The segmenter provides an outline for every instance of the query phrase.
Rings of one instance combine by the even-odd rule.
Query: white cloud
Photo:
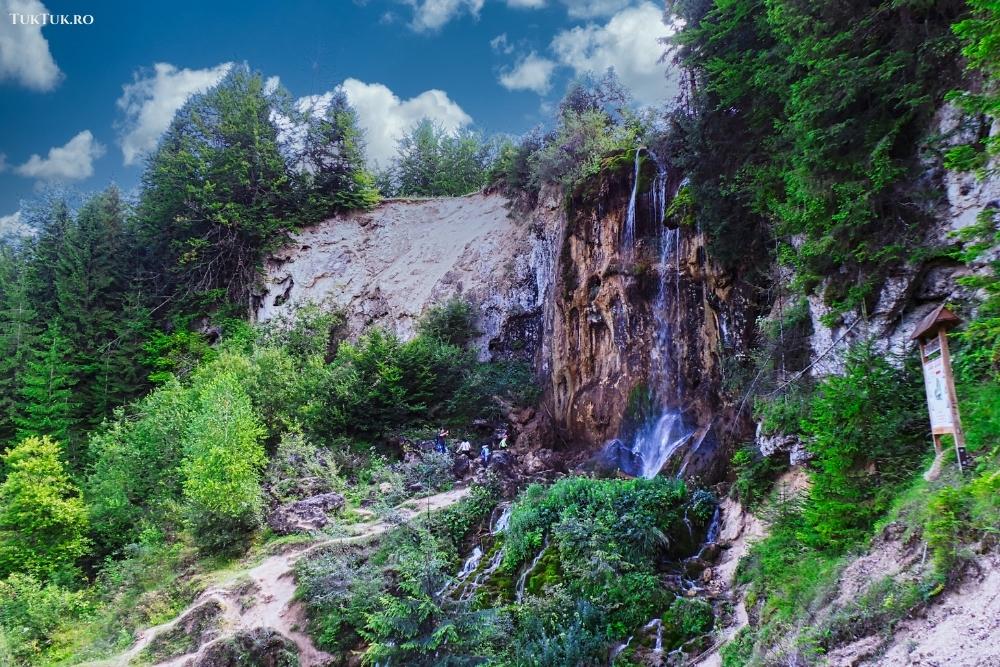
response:
[[[425,32],[438,30],[458,15],[466,12],[477,18],[486,0],[402,0],[414,9],[414,15],[410,25],[416,32]]]
[[[120,141],[125,165],[132,165],[155,147],[160,137],[169,126],[176,112],[192,94],[204,91],[218,83],[230,69],[232,63],[224,63],[207,69],[179,69],[170,63],[156,63],[151,71],[136,72],[132,83],[123,85],[123,93],[116,103],[125,116],[121,124],[122,133]]]
[[[633,4],[632,0],[561,0],[564,5],[566,5],[569,16],[573,18],[593,18],[610,16],[623,9]]]
[[[276,75],[266,78],[264,85],[264,93],[268,95],[272,94],[279,88],[280,84],[280,77]]]
[[[649,1],[638,6],[625,9],[615,15],[604,25],[589,24],[559,33],[552,42],[552,49],[561,63],[573,69],[578,76],[588,72],[600,74],[613,66],[621,80],[631,91],[640,104],[654,104],[674,97],[677,91],[676,76],[667,77],[666,66],[659,61],[665,47],[657,40],[669,34],[670,30],[662,21],[662,10]]]
[[[544,7],[546,4],[546,0],[507,0],[507,6],[514,8],[518,8],[535,9]]]
[[[50,148],[46,159],[34,153],[26,163],[17,167],[15,171],[20,175],[37,179],[41,181],[63,181],[80,180],[90,177],[93,173],[93,162],[105,153],[105,148],[96,141],[89,130],[83,130],[63,146]]]
[[[27,88],[38,91],[48,91],[54,89],[61,79],[62,75],[50,52],[48,42],[42,34],[42,25],[25,25],[15,24],[12,20],[10,14],[41,14],[49,12],[39,0],[0,0],[0,74],[0,81],[11,80]]]
[[[490,41],[490,46],[496,53],[509,54],[514,51],[514,46],[509,41],[507,33],[503,33],[498,35]]]
[[[22,215],[20,209],[12,214],[0,216],[0,239],[33,235],[35,231],[35,229],[22,222]]]
[[[555,62],[546,58],[538,56],[534,51],[523,58],[511,69],[502,73],[499,80],[502,85],[509,90],[530,90],[542,95],[546,94],[551,88],[551,78],[556,66]]]
[[[448,131],[455,131],[472,123],[472,118],[442,90],[429,90],[407,100],[402,100],[383,84],[367,83],[354,79],[346,79],[341,88],[358,114],[361,127],[365,130],[369,161],[375,164],[386,165],[395,153],[397,142],[409,129],[423,118],[429,118]]]
[[[8,167],[7,158],[6,154],[0,152],[0,173],[6,171]]]

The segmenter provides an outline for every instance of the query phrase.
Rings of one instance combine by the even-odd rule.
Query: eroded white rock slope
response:
[[[413,334],[417,320],[427,307],[459,294],[479,307],[482,336],[476,341],[483,357],[517,329],[530,329],[528,336],[538,337],[544,296],[550,282],[555,224],[541,224],[536,213],[524,218],[509,215],[505,198],[498,195],[476,194],[465,197],[386,201],[370,212],[343,214],[297,233],[289,245],[273,255],[266,265],[265,292],[259,296],[255,315],[260,322],[288,313],[296,307],[309,302],[340,308],[347,316],[349,333],[354,335],[374,325],[389,329],[406,338]]]

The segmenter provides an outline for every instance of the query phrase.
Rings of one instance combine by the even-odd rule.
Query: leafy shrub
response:
[[[68,583],[74,579],[76,561],[86,553],[89,546],[87,538],[88,520],[86,509],[79,492],[68,476],[62,463],[60,446],[47,437],[28,437],[3,455],[6,478],[0,486],[0,577],[22,572],[44,581],[49,579]]]
[[[240,547],[240,540],[259,526],[262,509],[260,475],[266,459],[260,440],[264,432],[245,393],[231,376],[221,375],[207,382],[199,397],[201,407],[191,420],[185,439],[185,454],[181,466],[186,512],[199,545],[209,552],[232,551]]]
[[[733,454],[730,465],[736,475],[732,488],[735,492],[738,500],[747,510],[753,510],[766,498],[774,480],[784,466],[772,458],[763,456],[757,448],[751,443],[747,443]]]
[[[52,642],[57,631],[68,624],[84,617],[94,610],[94,603],[88,591],[71,591],[52,583],[45,584],[31,575],[14,574],[0,581],[0,658],[5,647],[12,665],[32,665]],[[5,637],[7,646],[2,646]]]
[[[298,433],[287,433],[283,437],[269,463],[265,473],[265,485],[271,495],[279,502],[284,503],[342,488],[344,481],[340,479],[338,468],[331,454],[318,448]]]
[[[662,619],[664,631],[663,638],[665,648],[671,648],[679,646],[689,639],[703,635],[711,630],[714,620],[711,605],[704,599],[677,597],[670,605]]]
[[[86,481],[86,493],[98,555],[104,555],[116,551],[125,545],[137,541],[142,531],[152,527],[163,528],[181,496],[181,479],[177,473],[183,454],[183,443],[188,426],[195,412],[195,401],[190,391],[174,379],[128,408],[116,410],[115,419],[104,429],[92,435],[89,446],[95,462]]]

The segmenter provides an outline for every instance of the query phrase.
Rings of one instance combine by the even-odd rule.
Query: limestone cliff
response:
[[[666,406],[679,410],[697,433],[690,448],[702,451],[696,470],[704,473],[719,434],[735,426],[718,389],[724,377],[723,350],[746,349],[751,334],[745,293],[708,258],[704,237],[691,227],[668,229],[663,222],[667,199],[676,185],[643,151],[632,170],[628,155],[566,197],[558,188],[547,188],[532,211],[513,213],[501,195],[477,194],[461,198],[386,201],[373,211],[339,216],[297,234],[288,246],[268,259],[263,287],[256,298],[256,318],[262,321],[293,313],[297,306],[312,302],[342,309],[348,317],[348,335],[354,336],[372,325],[387,328],[406,338],[413,334],[415,322],[428,306],[459,295],[477,308],[481,333],[475,342],[482,358],[522,358],[533,362],[544,391],[544,426],[522,443],[526,448],[557,447],[585,454],[613,437],[626,437],[654,412]]]

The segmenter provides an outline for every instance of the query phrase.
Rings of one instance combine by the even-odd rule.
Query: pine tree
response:
[[[297,224],[291,171],[280,149],[272,105],[262,77],[243,66],[233,68],[219,85],[205,93],[193,96],[177,114],[145,171],[138,220],[141,242],[149,252],[158,299],[171,299],[171,312],[160,311],[166,318],[185,308],[188,313],[204,313],[223,303],[247,306],[263,253],[283,240],[286,232]]]
[[[55,292],[58,315],[69,344],[69,353],[75,372],[74,382],[82,420],[90,427],[96,426],[115,407],[116,393],[111,384],[125,362],[116,354],[117,332],[121,325],[121,312],[128,257],[125,240],[125,206],[117,188],[113,186],[86,203],[65,235],[65,242],[56,260]]]
[[[39,334],[37,322],[38,315],[30,298],[32,273],[29,266],[22,260],[5,256],[2,272],[3,291],[0,295],[0,445],[11,440],[15,436],[14,415],[22,375],[31,356]]]
[[[67,358],[67,340],[62,334],[60,324],[53,319],[39,339],[37,348],[28,362],[21,379],[18,404],[15,408],[14,420],[19,438],[34,436],[49,436],[63,443],[71,443],[68,448],[69,460],[77,470],[82,469],[84,458],[77,442],[76,404],[73,393],[74,377],[74,368]]]

